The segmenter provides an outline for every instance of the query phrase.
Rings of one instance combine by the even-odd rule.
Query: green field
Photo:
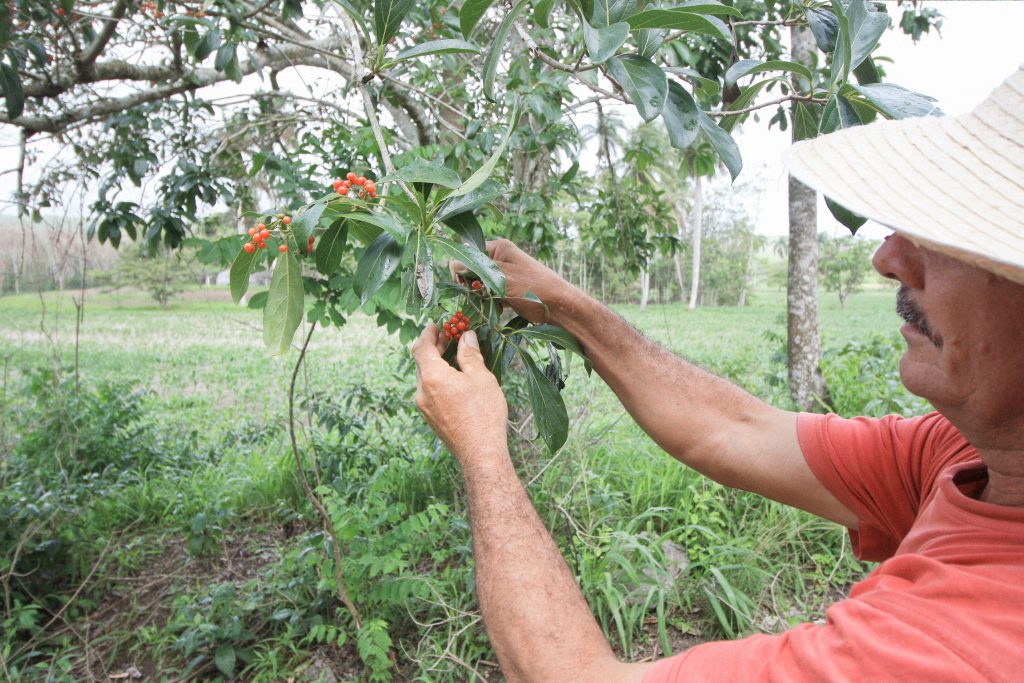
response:
[[[363,618],[361,631],[337,601],[331,551],[297,482],[287,429],[287,388],[297,351],[271,358],[262,346],[259,313],[231,305],[224,291],[191,291],[165,311],[136,296],[89,294],[78,335],[77,381],[75,308],[69,294],[0,298],[0,356],[4,369],[0,448],[4,621],[0,645],[6,676],[13,680],[103,680],[136,667],[149,680],[214,679],[230,672],[240,680],[328,679],[438,681],[501,680],[475,607],[469,534],[457,468],[425,427],[411,403],[413,382],[408,348],[365,317],[353,317],[343,329],[318,329],[298,383],[298,435],[307,476],[319,482],[341,540],[345,583]],[[639,430],[601,381],[574,365],[564,393],[572,422],[568,444],[553,458],[534,441],[522,385],[511,380],[514,458],[541,514],[552,530],[617,652],[632,659],[661,656],[702,640],[776,631],[823,614],[823,607],[863,572],[839,527],[741,492],[725,490],[662,454]],[[617,308],[621,314],[658,342],[778,405],[786,406],[784,292],[764,288],[747,308],[708,308],[689,313],[681,305]],[[836,408],[843,413],[922,412],[926,405],[902,391],[895,370],[901,344],[891,288],[855,294],[843,311],[833,297],[823,297],[821,319],[826,371]]]

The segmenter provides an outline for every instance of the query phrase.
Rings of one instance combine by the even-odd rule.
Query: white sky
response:
[[[894,62],[886,65],[886,80],[934,97],[948,116],[968,112],[1024,60],[1019,35],[1024,22],[1024,2],[947,0],[927,3],[941,10],[945,17],[941,37],[933,33],[925,37],[916,45],[897,28],[886,31],[879,54],[891,57]],[[789,143],[789,132],[767,129],[767,120],[775,111],[768,108],[760,123],[749,122],[737,138],[744,160],[744,170],[739,182],[755,182],[762,191],[759,203],[758,231],[768,235],[787,234],[786,177],[779,160]],[[819,229],[839,234],[846,230],[832,219],[823,202],[819,202]],[[0,172],[16,166],[17,152],[15,147],[0,147]],[[13,190],[14,174],[0,175],[0,199],[8,200]],[[869,223],[859,233],[875,238],[888,232],[884,227]],[[0,136],[5,142],[12,139],[13,128],[4,126]],[[12,213],[14,209],[6,202],[0,202],[0,213]],[[898,21],[901,12],[892,2],[894,19]]]

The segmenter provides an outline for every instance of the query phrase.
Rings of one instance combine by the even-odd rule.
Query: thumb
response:
[[[457,352],[457,359],[459,367],[463,372],[471,373],[481,370],[486,370],[485,362],[479,347],[479,342],[476,333],[472,330],[468,330],[462,336],[458,343]]]

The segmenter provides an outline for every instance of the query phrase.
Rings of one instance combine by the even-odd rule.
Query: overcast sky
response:
[[[932,1],[927,6],[938,7],[945,16],[941,36],[930,34],[916,45],[898,29],[886,31],[879,54],[891,57],[894,63],[886,65],[887,80],[936,98],[948,116],[968,112],[1024,60],[1024,51],[1020,47],[1020,32],[1024,22],[1024,2],[996,1]],[[760,232],[770,235],[781,235],[787,232],[786,177],[779,160],[789,143],[789,134],[767,129],[767,120],[773,112],[769,111],[760,124],[748,123],[738,138],[745,165],[741,181],[758,185],[762,191],[757,224]],[[14,168],[18,153],[15,146],[0,147],[0,171]],[[821,202],[819,208],[819,228],[839,234],[843,228],[833,221]],[[14,174],[0,175],[0,196],[7,201],[13,189]],[[884,228],[868,224],[861,232],[870,236],[880,236],[887,232]],[[6,143],[14,139],[13,128],[5,126],[1,137]],[[12,213],[12,207],[6,201],[0,204],[0,213]],[[892,11],[897,21],[902,12],[892,2]]]

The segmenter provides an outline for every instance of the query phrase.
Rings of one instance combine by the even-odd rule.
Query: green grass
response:
[[[475,610],[468,529],[457,469],[439,449],[412,405],[408,349],[365,317],[355,315],[344,328],[317,331],[298,392],[316,403],[300,403],[300,436],[308,462],[317,461],[328,505],[344,542],[346,584],[372,628],[357,636],[345,611],[334,601],[333,565],[310,507],[298,487],[285,427],[287,381],[297,353],[270,358],[262,345],[259,313],[229,304],[226,293],[205,290],[162,310],[139,295],[89,294],[79,335],[79,363],[87,403],[73,394],[75,309],[68,295],[0,297],[0,360],[5,364],[0,472],[11,519],[41,524],[30,544],[35,553],[61,552],[66,572],[53,580],[38,605],[52,611],[68,605],[54,626],[32,602],[4,614],[10,661],[24,681],[46,676],[73,681],[87,670],[120,670],[132,662],[153,675],[192,666],[201,677],[215,677],[229,659],[245,680],[279,680],[327,658],[367,679],[388,679],[387,649],[396,655],[404,678],[426,681],[467,680],[494,661]],[[862,573],[839,527],[749,494],[723,489],[666,456],[641,432],[604,384],[576,363],[564,391],[573,426],[567,446],[552,459],[537,445],[518,441],[515,457],[539,511],[577,573],[591,606],[616,649],[628,658],[659,656],[691,641],[778,630],[822,615],[824,606]],[[779,405],[787,405],[778,355],[785,330],[783,292],[763,289],[748,307],[686,311],[681,304],[616,309],[652,339]],[[925,409],[895,382],[893,290],[875,289],[853,296],[843,311],[830,296],[822,299],[821,322],[826,371],[845,412]],[[103,624],[89,660],[69,629],[123,599],[119,590],[151,579],[167,591],[146,608],[144,592]],[[91,479],[62,477],[61,458],[82,458],[83,439],[106,435],[119,446],[91,451],[98,464]],[[119,407],[127,412],[122,424],[97,423],[93,415]],[[689,566],[666,575],[672,549],[685,549]],[[64,367],[63,381],[40,382],[34,368]],[[138,405],[118,403],[127,385],[146,390]],[[47,511],[30,504],[32,495],[59,502]],[[28,641],[41,655],[19,658],[15,650]],[[109,381],[123,387],[105,395],[99,388]],[[48,444],[26,455],[24,443]],[[42,423],[54,426],[45,434],[32,432]],[[132,439],[116,436],[130,427]]]

